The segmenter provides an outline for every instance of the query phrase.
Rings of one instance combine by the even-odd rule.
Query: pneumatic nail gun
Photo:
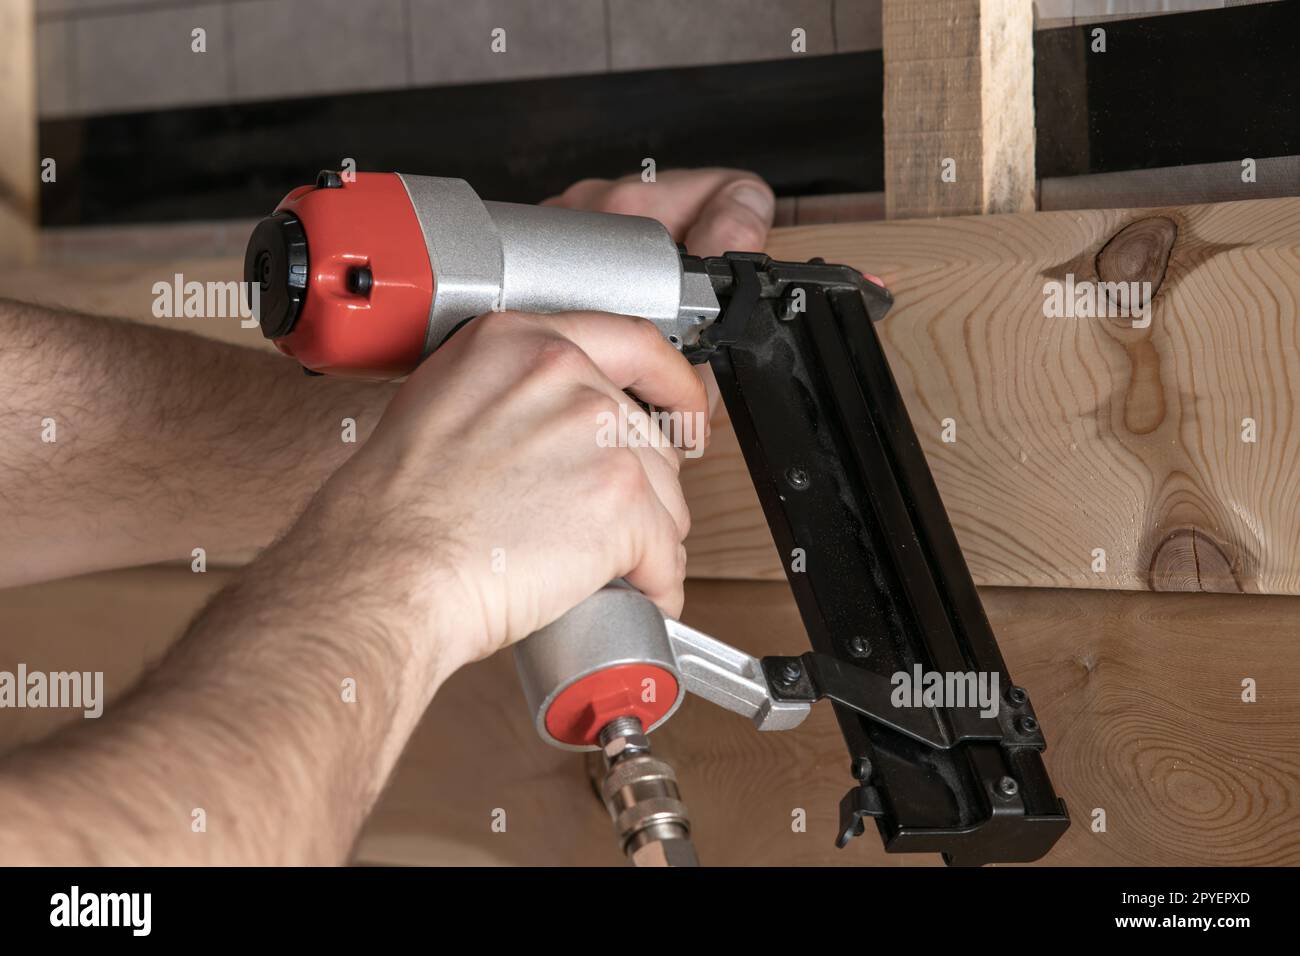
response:
[[[392,174],[324,172],[313,185],[296,188],[256,227],[247,249],[244,279],[258,289],[261,331],[309,372],[375,378],[404,376],[466,322],[491,310],[613,312],[649,318],[691,362],[711,364],[773,536],[781,553],[808,556],[786,570],[812,649],[759,659],[661,614],[645,596],[616,581],[514,649],[524,696],[540,737],[559,748],[603,751],[606,769],[602,792],[624,852],[637,864],[694,864],[689,818],[671,766],[651,753],[648,735],[672,716],[688,691],[750,718],[759,730],[792,731],[821,699],[831,700],[849,752],[853,783],[840,804],[840,847],[873,819],[889,852],[939,852],[949,864],[1032,861],[1047,853],[1069,824],[1042,762],[1045,741],[1027,694],[1010,679],[874,328],[893,302],[889,292],[850,267],[821,262],[779,262],[749,251],[708,258],[690,256],[652,219],[484,201],[462,180]],[[943,694],[899,694],[899,674],[985,680],[997,699],[954,699]]]

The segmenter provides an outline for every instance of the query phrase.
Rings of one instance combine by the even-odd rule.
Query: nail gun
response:
[[[491,310],[611,312],[646,317],[692,362],[711,364],[775,542],[786,561],[787,574],[811,647],[797,654],[757,658],[663,615],[640,593],[617,580],[514,648],[526,705],[542,740],[560,748],[602,751],[606,768],[601,791],[624,853],[637,865],[695,864],[687,811],[672,767],[651,753],[648,734],[669,719],[689,692],[751,719],[760,731],[791,731],[825,698],[831,701],[849,752],[853,783],[840,804],[839,847],[874,820],[888,852],[938,852],[952,865],[1033,861],[1048,852],[1070,823],[1042,762],[1045,741],[1026,691],[1012,683],[874,328],[892,304],[891,293],[848,266],[774,261],[760,253],[734,252],[712,259],[690,256],[652,219],[481,200],[463,179],[324,171],[313,185],[296,188],[255,228],[246,253],[245,281],[257,290],[259,322],[264,335],[311,373],[388,379],[406,374],[466,322]],[[997,693],[981,701],[957,691],[981,681]]]

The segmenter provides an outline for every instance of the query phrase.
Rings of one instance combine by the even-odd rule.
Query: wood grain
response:
[[[1049,742],[1046,765],[1075,822],[1046,863],[1089,865],[1300,864],[1300,755],[1294,735],[1300,716],[1300,598],[991,588],[980,592],[1014,678],[1030,690]],[[613,865],[619,862],[606,817],[588,782],[583,758],[542,745],[526,716],[509,654],[501,654],[455,674],[440,692],[409,745],[359,844],[356,856],[362,862],[429,864]],[[675,763],[693,819],[701,857],[712,865],[935,865],[935,858],[885,855],[873,830],[841,852],[832,847],[838,801],[850,783],[844,745],[826,704],[796,731],[759,735],[745,720],[691,698],[655,739],[655,748]],[[0,592],[0,670],[24,660],[31,669],[103,669],[113,699],[179,636],[188,619],[229,575],[150,567]],[[803,648],[805,639],[787,586],[757,582],[690,581],[686,620],[757,655]],[[0,711],[0,751],[38,738],[72,716],[58,711]],[[1249,676],[1258,682],[1258,702],[1241,702],[1241,681]],[[791,812],[807,811],[807,832],[793,832]],[[1106,832],[1090,829],[1095,808],[1106,810]],[[506,832],[492,832],[492,813],[506,810]]]
[[[1144,210],[1103,210],[797,227],[773,232],[768,251],[777,258],[842,261],[882,276],[896,296],[895,308],[878,329],[974,578],[982,585],[1147,589],[1185,588],[1300,594],[1300,444],[1295,403],[1300,392],[1300,198]],[[691,574],[702,577],[781,579],[781,567],[726,417],[715,422],[711,449],[683,469],[694,525],[689,544]],[[223,280],[241,275],[238,259],[221,257],[0,271],[0,294],[180,327],[225,340],[269,348],[257,329],[240,329],[236,320],[157,320],[150,315],[153,283],[180,271],[188,278]],[[1047,319],[1042,314],[1045,281],[1138,274],[1142,249],[1160,249],[1169,245],[1153,295],[1151,327],[1137,330],[1115,320]],[[1257,442],[1240,441],[1244,418],[1256,420]],[[956,423],[956,443],[941,441],[942,421]],[[1106,550],[1105,571],[1093,571],[1096,548]],[[1115,252],[1127,246],[1137,265],[1127,265]]]
[[[1033,210],[1035,206],[1032,4],[1017,0],[885,0],[882,11],[884,80],[885,200],[888,219]],[[945,160],[954,162],[955,181],[946,181],[941,175]]]
[[[1075,822],[1046,862],[1066,865],[1300,864],[1300,752],[1294,744],[1300,705],[1300,642],[1296,638],[1300,599],[1214,595],[1156,595],[1028,589],[985,589],[980,593],[1014,678],[1030,690],[1049,742],[1046,765]],[[697,825],[702,859],[739,864],[932,863],[928,858],[886,856],[873,831],[841,853],[832,847],[838,801],[850,783],[842,739],[828,712],[816,713],[804,727],[787,734],[759,735],[741,721],[697,703],[656,734],[658,747],[675,761],[688,803],[699,807]],[[759,654],[788,652],[803,636],[786,586],[735,582],[693,582],[687,597],[690,623]],[[1260,682],[1259,703],[1241,702],[1241,680],[1249,676]],[[808,810],[808,833],[792,833],[788,821],[794,806]],[[1091,832],[1092,812],[1106,810],[1106,833]]]
[[[1182,588],[1194,580],[1200,589],[1300,594],[1300,419],[1300,198],[1163,209],[1066,212],[791,228],[774,233],[768,251],[777,258],[800,260],[817,255],[881,275],[897,301],[878,331],[974,578],[983,585],[1142,589]],[[783,573],[730,428],[724,419],[714,422],[712,447],[683,471],[694,524],[688,547],[693,576],[780,579]],[[1070,274],[1079,282],[1137,277],[1153,280],[1150,326],[1136,329],[1128,319],[1044,318],[1044,284]],[[1242,441],[1246,418],[1255,420],[1256,442]],[[946,418],[956,425],[956,442],[940,438]],[[1095,570],[1094,549],[1105,549],[1105,570]],[[1198,546],[1169,549],[1171,536]]]

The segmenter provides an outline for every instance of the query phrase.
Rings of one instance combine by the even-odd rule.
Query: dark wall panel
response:
[[[638,170],[642,157],[653,157],[660,167],[730,165],[754,169],[785,196],[877,191],[883,188],[882,61],[879,51],[738,64],[381,92],[49,121],[41,123],[41,153],[58,159],[59,181],[42,186],[42,218],[46,226],[261,216],[290,188],[353,156],[361,169],[465,177],[487,198],[535,202],[583,176],[613,176]],[[1300,154],[1300,0],[1106,23],[1106,53],[1091,50],[1093,25],[1040,31],[1034,36],[1038,176],[1049,177]]]
[[[653,157],[659,166],[740,165],[760,172],[782,193],[805,194],[880,190],[882,182],[881,54],[869,52],[745,64],[431,88],[51,121],[41,124],[42,153],[59,159],[59,181],[44,188],[42,210],[45,225],[255,216],[267,213],[291,186],[311,180],[320,168],[337,168],[344,157],[354,157],[360,169],[466,177],[485,198],[532,202],[559,191],[579,176],[613,176],[639,170],[643,157]]]

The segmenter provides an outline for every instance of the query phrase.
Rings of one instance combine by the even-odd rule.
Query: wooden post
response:
[[[887,219],[1032,211],[1035,207],[1035,150],[1033,88],[1032,3],[1021,0],[883,0],[885,202]]]
[[[35,66],[35,26],[33,0],[7,0],[0,8],[0,259],[8,263],[30,263],[35,261],[37,246],[37,160]]]

